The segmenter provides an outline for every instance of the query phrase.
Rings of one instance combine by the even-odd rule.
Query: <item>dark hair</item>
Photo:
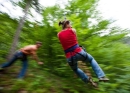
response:
[[[64,20],[66,21],[61,21],[59,22],[59,26],[62,25],[62,29],[65,29],[67,24],[71,23],[70,22],[69,20]]]
[[[36,44],[41,44],[42,46],[42,42],[38,41],[36,41]]]

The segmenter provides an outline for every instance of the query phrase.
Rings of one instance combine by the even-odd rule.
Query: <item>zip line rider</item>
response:
[[[59,26],[62,26],[62,29],[57,35],[62,46],[64,50],[68,63],[73,71],[86,83],[90,82],[93,86],[96,86],[90,77],[89,77],[79,68],[78,67],[78,63],[76,62],[81,61],[85,61],[86,63],[89,62],[92,67],[92,68],[97,76],[100,82],[101,81],[109,81],[109,79],[105,77],[105,75],[103,71],[98,64],[94,58],[89,54],[82,49],[78,44],[76,33],[76,30],[75,30],[71,27],[70,22],[69,20],[64,20],[66,21],[59,22]]]
[[[42,42],[37,41],[35,45],[29,45],[22,48],[15,53],[10,61],[1,65],[0,68],[0,70],[2,70],[7,67],[11,66],[17,59],[20,59],[22,62],[22,67],[21,71],[18,76],[18,78],[21,78],[22,79],[25,75],[28,65],[28,61],[27,56],[33,56],[31,57],[39,63],[37,64],[41,64],[40,65],[44,63],[42,61],[41,63],[36,53],[37,50],[41,47],[42,43]]]

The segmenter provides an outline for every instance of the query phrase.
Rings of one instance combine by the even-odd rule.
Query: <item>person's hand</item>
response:
[[[41,62],[38,62],[39,65],[43,65],[45,63]]]

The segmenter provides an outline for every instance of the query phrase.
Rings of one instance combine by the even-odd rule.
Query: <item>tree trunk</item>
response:
[[[7,60],[10,60],[12,56],[14,53],[14,51],[16,51],[17,46],[19,39],[22,28],[24,24],[24,22],[28,13],[28,11],[30,7],[32,0],[28,0],[28,1],[24,10],[24,15],[20,20],[17,28],[16,31],[12,44],[10,49],[9,54],[7,58]]]

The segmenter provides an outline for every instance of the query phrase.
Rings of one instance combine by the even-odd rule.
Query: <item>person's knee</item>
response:
[[[91,62],[94,58],[89,54],[87,54],[88,58],[88,61]]]

